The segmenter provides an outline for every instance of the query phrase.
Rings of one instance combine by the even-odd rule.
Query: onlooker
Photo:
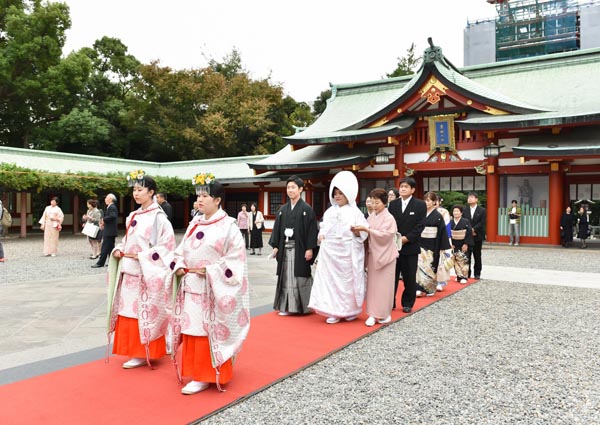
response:
[[[312,284],[311,267],[316,256],[318,225],[313,209],[300,198],[304,185],[303,180],[294,174],[287,179],[286,188],[289,201],[279,209],[270,238],[269,245],[273,247],[273,255],[277,260],[277,271],[278,279],[273,308],[279,311],[279,315],[286,316],[292,313],[304,314],[309,312],[308,306]]]
[[[190,217],[192,218],[196,216],[197,215],[201,214],[201,213],[198,207],[198,203],[199,202],[195,201],[193,203],[193,208],[190,212]]]
[[[437,209],[436,205],[438,198],[434,192],[427,192],[424,197],[427,209],[425,224],[420,240],[420,252],[418,260],[418,268],[417,277],[418,289],[415,296],[419,297],[425,293],[429,296],[435,295],[437,284],[437,272],[440,261],[440,251],[450,249],[450,244],[444,219]]]
[[[573,238],[573,228],[575,224],[576,220],[573,214],[570,206],[567,206],[565,212],[561,215],[560,226],[561,234],[560,232],[562,246],[566,248],[572,246]]]
[[[169,202],[167,200],[167,195],[161,192],[156,194],[156,199],[158,203],[165,213],[170,222],[173,218],[173,208]]]
[[[4,209],[3,204],[1,198],[0,201],[0,262],[5,262],[4,252],[3,248],[2,239],[4,228],[3,230],[2,220],[4,212]]]
[[[377,188],[370,192],[371,201],[375,212],[367,218],[368,226],[353,226],[352,230],[356,236],[361,232],[368,232],[367,268],[366,311],[369,317],[365,322],[366,326],[374,326],[376,322],[383,324],[391,321],[391,313],[394,301],[394,285],[392,281],[395,272],[398,253],[395,242],[395,237],[397,230],[396,221],[386,207],[388,194],[385,189]]]
[[[44,232],[44,241],[43,252],[45,256],[56,256],[58,251],[58,244],[60,231],[62,230],[62,223],[64,219],[64,215],[58,204],[59,200],[58,197],[52,197],[50,203],[50,205],[46,207],[40,220],[39,221],[40,227]]]
[[[352,231],[352,226],[368,227],[368,223],[363,214],[357,206],[355,200],[358,193],[358,182],[355,175],[349,171],[341,171],[335,175],[330,184],[329,195],[331,206],[325,211],[318,236],[320,245],[319,258],[315,273],[314,282],[310,297],[309,307],[319,314],[327,317],[326,322],[330,324],[338,323],[342,318],[348,321],[355,320],[362,310],[365,293],[365,273],[364,242],[368,236],[367,232]]]
[[[518,246],[520,239],[520,222],[522,213],[521,208],[518,204],[516,200],[511,200],[511,206],[508,210],[509,220],[509,239],[510,237],[509,245],[513,245]]]
[[[425,202],[412,196],[416,188],[416,181],[411,177],[405,177],[400,180],[399,198],[389,203],[389,211],[396,220],[398,231],[401,235],[402,245],[396,264],[394,284],[394,308],[400,272],[402,276],[404,285],[401,301],[404,313],[411,313],[416,297],[416,277],[421,234],[425,226],[425,221],[427,213],[427,208]]]
[[[94,199],[88,199],[87,204],[88,211],[82,217],[82,225],[85,225],[85,223],[91,223],[100,227],[100,222],[102,218],[102,212],[97,208],[98,204],[98,201]],[[100,255],[102,235],[102,232],[99,228],[97,236],[93,238],[88,236],[88,241],[90,244],[92,251],[91,256],[90,254],[89,259],[97,259]]]
[[[211,178],[210,183],[196,186],[201,214],[190,223],[182,241],[175,251],[173,269],[177,275],[182,277],[178,287],[174,320],[174,348],[181,338],[183,342],[181,350],[182,376],[191,376],[192,380],[180,391],[184,394],[194,394],[204,390],[213,382],[219,387],[233,379],[233,359],[240,349],[248,333],[250,325],[249,294],[245,245],[234,220],[221,209],[225,194],[224,186]]]
[[[151,359],[158,359],[166,354],[166,345],[165,334],[168,324],[171,305],[170,300],[172,295],[170,258],[176,244],[172,226],[164,212],[153,199],[157,190],[156,183],[152,177],[142,173],[141,177],[129,180],[129,186],[133,185],[133,198],[140,208],[131,212],[127,218],[125,235],[112,254],[110,261],[109,274],[108,310],[109,314],[109,337],[114,331],[113,354],[130,357],[122,366],[126,369],[132,369],[149,363]]]
[[[458,282],[465,285],[468,281],[470,252],[474,244],[472,228],[468,220],[463,217],[462,214],[464,207],[460,205],[455,205],[452,209],[453,219],[451,222],[451,242],[454,255],[454,266]]]
[[[473,248],[469,255],[469,277],[473,276],[476,280],[480,279],[482,268],[482,247],[486,232],[486,209],[478,205],[478,195],[474,192],[470,192],[467,199],[468,205],[463,211],[463,217],[467,219],[471,225],[474,243]],[[474,261],[473,267],[471,264],[471,253],[473,257]]]
[[[117,199],[114,194],[110,193],[105,198],[105,203],[107,207],[103,217],[100,222],[100,226],[102,231],[102,240],[100,256],[95,264],[90,267],[94,268],[103,267],[108,257],[114,248],[115,244],[115,239],[118,233],[117,230],[118,210],[116,205]]]
[[[388,201],[387,205],[389,208],[389,204],[394,200],[398,199],[399,195],[399,191],[398,190],[394,188],[390,188],[387,193],[388,197]]]
[[[237,225],[240,230],[245,242],[245,248],[248,249],[249,247],[249,218],[247,210],[246,204],[242,204],[241,209],[237,216]]]
[[[262,213],[256,209],[256,204],[252,203],[251,205],[250,222],[250,247],[252,250],[251,255],[254,255],[258,249],[258,255],[261,255],[261,251],[263,247],[263,239],[262,234],[264,227],[264,217]]]
[[[374,209],[372,205],[372,200],[370,196],[367,196],[365,200],[366,212],[364,215],[365,218],[367,218],[371,215],[374,214]]]
[[[449,271],[451,268],[453,254],[451,245],[451,223],[450,225],[451,217],[449,211],[445,208],[441,206],[444,199],[438,196],[437,200],[435,203],[437,210],[443,217],[446,228],[446,233],[449,243],[450,248],[440,252],[440,259],[437,272],[437,283],[436,290],[441,293],[447,285],[447,281],[451,278]]]
[[[584,249],[587,248],[586,240],[590,235],[590,230],[587,212],[584,207],[580,207],[579,212],[578,219],[577,217],[578,223],[578,231],[577,235],[581,242],[580,248]]]

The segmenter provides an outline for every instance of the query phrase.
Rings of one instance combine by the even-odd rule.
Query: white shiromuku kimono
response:
[[[195,217],[190,223],[182,241],[175,251],[175,256],[171,265],[173,272],[181,268],[191,270],[180,279],[175,298],[175,313],[173,319],[173,348],[179,347],[181,334],[195,336],[208,337],[213,368],[217,369],[240,351],[243,342],[246,338],[250,327],[249,296],[245,242],[236,224],[236,220],[220,209],[206,221],[204,214]],[[206,276],[201,276],[192,270],[206,267]]]
[[[354,202],[358,191],[358,184],[354,175],[349,172],[340,172],[333,179],[330,186],[330,197],[332,205],[324,214],[319,235],[321,242],[317,264],[309,304],[309,308],[324,316],[341,318],[355,316],[361,313],[366,290],[365,271],[365,253],[364,242],[369,235],[362,231],[358,237],[353,234],[350,229],[354,224],[368,227],[367,221]],[[348,199],[349,203],[341,207],[337,205],[333,197],[333,188],[338,188]]]
[[[114,248],[128,254],[137,254],[138,259],[128,258],[115,259],[111,254],[109,264],[109,302],[108,306],[109,318],[109,335],[114,332],[118,315],[138,320],[141,343],[146,346],[166,333],[170,314],[172,292],[169,267],[176,242],[171,224],[166,215],[156,202],[145,209],[140,208],[130,214],[126,221],[126,233],[121,242]]]

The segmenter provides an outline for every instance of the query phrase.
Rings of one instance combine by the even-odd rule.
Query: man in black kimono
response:
[[[478,195],[474,192],[470,192],[467,199],[468,205],[463,211],[463,217],[467,219],[471,225],[474,244],[471,252],[468,256],[469,260],[469,277],[473,277],[477,280],[480,279],[482,268],[482,246],[485,239],[486,231],[486,209],[478,205]],[[474,264],[471,263],[471,257],[474,257]]]
[[[399,188],[400,198],[393,200],[389,205],[388,209],[396,221],[398,231],[402,236],[402,245],[396,265],[394,285],[394,309],[396,305],[396,295],[400,273],[402,274],[404,289],[401,300],[403,312],[410,313],[415,303],[417,286],[416,279],[421,234],[425,226],[425,221],[427,214],[427,209],[424,201],[413,197],[416,187],[416,181],[411,177],[401,178]]]
[[[279,311],[279,315],[302,314],[309,312],[308,306],[312,285],[311,266],[317,253],[317,245],[318,225],[313,209],[300,198],[305,183],[298,176],[291,176],[287,181],[286,188],[289,201],[278,211],[269,242],[269,245],[273,247],[273,254],[277,260],[277,270],[278,280],[273,308]]]

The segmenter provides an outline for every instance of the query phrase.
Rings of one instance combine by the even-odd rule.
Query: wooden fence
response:
[[[523,236],[544,237],[548,237],[548,208],[532,208],[528,206],[525,206],[521,208],[522,212],[520,223],[520,235]],[[498,213],[498,235],[509,235],[509,208],[499,208]]]

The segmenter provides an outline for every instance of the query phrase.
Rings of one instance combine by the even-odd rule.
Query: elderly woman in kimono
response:
[[[134,368],[147,364],[151,367],[150,360],[160,358],[166,354],[166,346],[165,335],[168,325],[170,310],[170,296],[172,292],[170,284],[170,257],[176,243],[172,226],[166,215],[155,200],[157,189],[156,183],[152,177],[145,175],[142,170],[136,170],[129,175],[129,186],[133,186],[133,199],[141,207],[130,213],[126,220],[126,234],[113,251],[109,263],[109,300],[108,304],[109,320],[109,337],[114,332],[113,354],[126,356],[130,359],[123,364],[123,368],[128,369]]]
[[[208,388],[211,383],[215,383],[218,389],[232,379],[232,364],[248,333],[250,325],[248,284],[245,241],[236,224],[236,220],[221,209],[224,199],[224,187],[210,174],[203,173],[194,176],[200,213],[191,221],[180,244],[176,249],[172,267],[177,278],[173,324],[173,346],[176,350],[182,339],[182,359],[181,376],[191,376],[192,380],[181,390],[183,394],[195,394]],[[172,354],[175,359],[175,350]]]
[[[387,193],[384,189],[376,188],[370,192],[371,201],[374,209],[374,214],[368,217],[368,226],[352,226],[352,230],[357,238],[360,232],[368,232],[367,271],[366,311],[369,317],[365,322],[366,326],[374,326],[376,322],[383,324],[390,322],[394,298],[394,278],[398,249],[395,242],[395,236],[397,232],[397,226],[394,218],[387,209],[388,197]]]
[[[318,238],[320,244],[319,259],[316,270],[308,307],[312,309],[319,314],[327,317],[326,322],[330,324],[338,323],[342,318],[348,321],[355,320],[362,310],[365,292],[364,249],[364,242],[368,235],[365,231],[354,234],[351,230],[352,225],[368,227],[368,223],[363,214],[357,206],[355,200],[358,193],[358,182],[354,174],[348,171],[342,171],[335,175],[330,185],[329,194],[331,205],[324,214]]]
[[[48,257],[49,256],[55,257],[58,252],[58,247],[59,235],[62,228],[62,223],[64,219],[64,213],[58,205],[58,197],[53,197],[50,202],[50,205],[45,208],[42,216],[39,221],[40,227],[44,232],[44,237],[43,254]]]
[[[473,232],[469,221],[462,216],[463,207],[460,205],[455,205],[452,209],[453,218],[450,223],[451,225],[451,241],[454,258],[454,265],[458,283],[465,284],[468,282],[469,266],[469,253],[474,245]]]

